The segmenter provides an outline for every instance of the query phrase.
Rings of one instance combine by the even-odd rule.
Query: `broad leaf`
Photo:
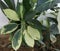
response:
[[[26,14],[25,15],[25,20],[28,21],[32,19],[36,14],[36,12],[34,11],[30,11]]]
[[[19,18],[17,14],[14,10],[9,9],[5,9],[3,10],[5,14],[7,17],[8,18],[15,21],[19,21]]]
[[[34,39],[32,39],[29,35],[29,34],[25,29],[24,31],[24,38],[27,45],[31,47],[34,47]]]
[[[56,0],[38,0],[37,6],[35,10],[37,11],[35,12],[41,12],[54,7],[56,3],[55,4]]]
[[[29,34],[33,39],[38,40],[40,39],[40,34],[39,30],[30,26],[29,27],[28,25],[27,30]]]
[[[18,25],[15,23],[11,23],[9,24],[4,26],[1,30],[1,34],[8,34],[13,32],[17,29]]]
[[[13,39],[12,40],[12,45],[13,49],[17,51],[21,45],[22,41],[22,35],[20,31],[20,28],[14,35]]]

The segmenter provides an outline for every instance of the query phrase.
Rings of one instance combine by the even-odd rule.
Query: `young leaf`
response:
[[[9,9],[5,9],[3,10],[5,14],[7,17],[8,18],[15,21],[19,21],[20,20],[17,14],[14,10]]]
[[[24,38],[27,45],[31,47],[34,47],[34,39],[32,39],[29,35],[25,29],[24,32]]]
[[[30,26],[29,27],[28,25],[27,30],[29,34],[33,39],[38,40],[40,39],[40,32],[38,31],[39,30]]]
[[[14,35],[14,36],[12,40],[12,48],[17,51],[21,45],[22,41],[22,35],[20,31],[20,28]]]
[[[1,34],[7,34],[11,33],[17,29],[18,25],[15,23],[11,23],[9,24],[4,26],[1,30]]]

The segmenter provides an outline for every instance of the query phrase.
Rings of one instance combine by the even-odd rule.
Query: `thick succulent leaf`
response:
[[[52,43],[55,43],[57,40],[57,38],[52,34],[50,34],[50,39]]]
[[[56,0],[38,0],[37,6],[35,10],[38,12],[41,12],[54,7],[56,3]]]
[[[9,9],[5,9],[3,10],[5,14],[7,17],[8,18],[15,21],[19,21],[20,20],[17,14],[14,10]]]
[[[21,35],[20,29],[18,30],[17,31],[14,35],[12,41],[12,48],[17,51],[21,45],[22,41],[22,33]]]
[[[60,8],[59,10],[57,18],[58,24],[59,34],[60,32]]]
[[[11,23],[7,25],[6,25],[2,28],[1,29],[1,34],[8,34],[13,32],[17,29],[18,25],[15,23]]]
[[[28,25],[27,30],[29,34],[33,39],[38,40],[40,39],[40,34],[39,30],[30,26],[29,27]]]
[[[34,47],[34,39],[31,38],[26,30],[24,30],[24,38],[27,45],[31,47]]]

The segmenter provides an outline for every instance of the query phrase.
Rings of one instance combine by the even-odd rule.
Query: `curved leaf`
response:
[[[14,50],[18,50],[21,45],[22,41],[22,35],[20,31],[20,28],[14,35],[13,39],[12,40],[12,46]]]
[[[24,36],[25,34],[24,38],[27,45],[31,47],[34,47],[34,39],[32,39],[29,35],[25,29],[24,32]]]
[[[5,9],[3,10],[5,14],[7,17],[8,18],[15,21],[19,21],[20,20],[17,14],[14,10],[9,9]]]
[[[4,26],[1,30],[1,34],[7,34],[11,33],[17,29],[18,25],[15,23],[11,23],[9,24]]]
[[[41,12],[54,7],[56,3],[56,0],[38,0],[36,9],[34,9],[38,12]]]
[[[38,31],[39,30],[30,26],[29,27],[28,25],[27,30],[29,34],[33,39],[38,40],[40,39],[40,32]]]

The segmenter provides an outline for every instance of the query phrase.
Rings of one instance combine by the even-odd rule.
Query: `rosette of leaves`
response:
[[[6,25],[2,28],[1,29],[0,33],[3,34],[8,34],[12,35],[11,44],[12,42],[12,48],[17,51],[23,42],[24,42],[30,47],[34,47],[35,43],[36,42],[40,42],[40,44],[43,39],[42,32],[44,31],[42,31],[44,26],[41,24],[42,23],[37,20],[37,19],[40,14],[45,11],[49,9],[51,9],[55,7],[56,5],[56,0],[19,0],[17,1],[17,5],[15,8],[15,5],[14,0],[4,0],[5,2],[4,4],[4,2],[0,0],[0,7],[1,7],[3,12],[10,21],[11,22],[7,25]],[[47,24],[49,24],[48,21],[47,19]],[[53,20],[51,18],[48,20]]]

